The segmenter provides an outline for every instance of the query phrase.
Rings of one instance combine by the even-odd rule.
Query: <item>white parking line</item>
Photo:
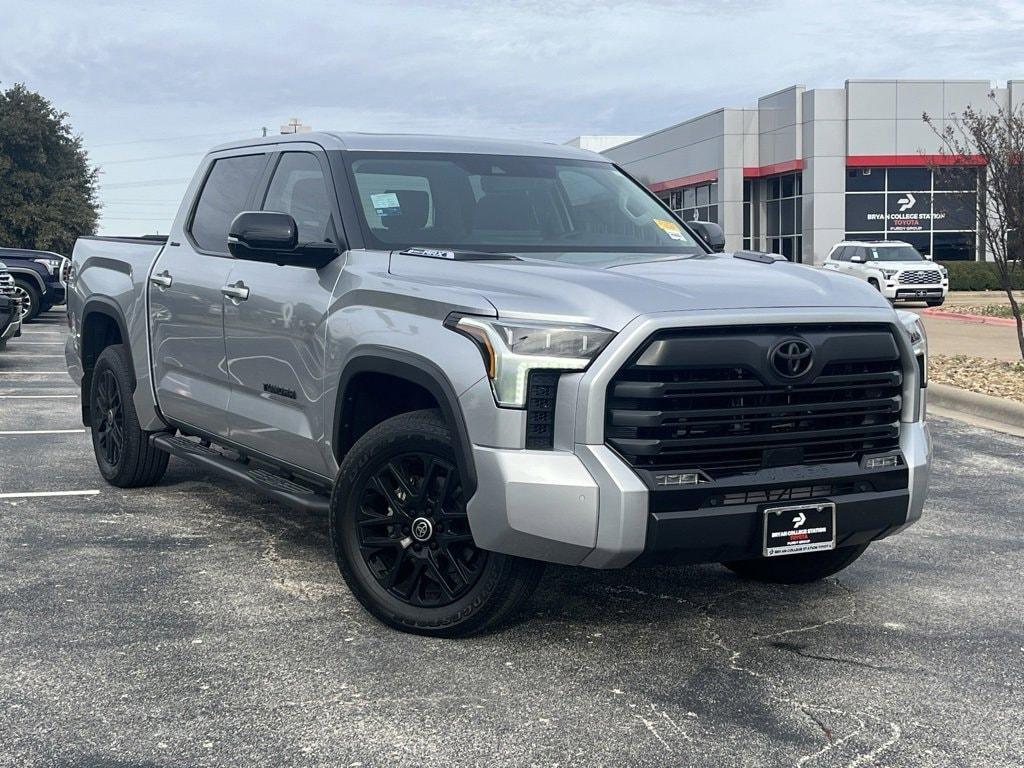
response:
[[[36,395],[8,395],[4,394],[0,395],[0,399],[56,399],[77,398],[78,394],[58,394]]]
[[[39,430],[12,430],[4,431],[0,430],[0,436],[9,435],[24,435],[47,434],[59,434],[82,433],[86,431],[83,427],[78,429]]]
[[[90,496],[99,494],[99,490],[77,490],[73,491],[56,491],[34,492],[10,493],[0,493],[0,499],[30,498],[37,497],[77,496]]]
[[[69,372],[65,371],[0,371],[0,375],[62,375],[67,376]]]
[[[27,352],[19,354],[17,353],[7,352],[4,359],[11,358],[63,358],[66,356],[62,354],[36,353]]]

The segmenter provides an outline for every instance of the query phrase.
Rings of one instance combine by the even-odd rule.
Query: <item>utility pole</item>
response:
[[[286,125],[282,125],[280,129],[280,134],[292,134],[308,132],[312,131],[312,127],[308,125],[304,125],[300,119],[296,117],[292,117]]]

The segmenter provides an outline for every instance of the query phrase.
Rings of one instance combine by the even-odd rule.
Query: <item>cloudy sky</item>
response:
[[[894,3],[889,0],[826,2],[723,0],[617,0],[419,0],[248,2],[105,2],[101,0],[0,0],[0,87],[23,81],[65,110],[102,173],[103,233],[166,232],[179,198],[204,149],[219,142],[275,130],[293,116],[318,129],[449,133],[562,141],[583,133],[645,133],[718,107],[755,104],[757,97],[786,86],[836,87],[853,77],[1024,79],[1024,1]]]

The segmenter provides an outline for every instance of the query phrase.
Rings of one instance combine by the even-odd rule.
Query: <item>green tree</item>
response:
[[[48,250],[70,255],[76,237],[96,232],[99,205],[96,199],[97,170],[90,167],[80,137],[73,135],[66,113],[58,111],[47,99],[18,83],[5,91],[0,89],[0,246]]]

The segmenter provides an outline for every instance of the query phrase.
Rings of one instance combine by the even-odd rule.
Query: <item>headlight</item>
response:
[[[925,386],[928,380],[927,361],[927,338],[924,326],[919,317],[913,313],[898,309],[897,314],[903,326],[908,333],[915,357],[918,363],[921,380],[920,385]]]
[[[551,369],[574,371],[584,370],[614,335],[612,331],[594,326],[539,322],[518,322],[454,314],[445,321],[446,327],[470,338],[480,350],[497,404],[504,407],[521,408],[525,406],[528,374],[533,369]]]
[[[896,275],[899,271],[898,269],[886,268],[881,268],[881,271],[884,277],[888,279]]]
[[[948,277],[948,269],[942,265],[938,265],[939,269],[940,272],[943,277]]]
[[[47,268],[47,269],[51,275],[56,275],[61,265],[62,260],[58,258],[38,258],[33,260],[34,262],[42,265]]]

